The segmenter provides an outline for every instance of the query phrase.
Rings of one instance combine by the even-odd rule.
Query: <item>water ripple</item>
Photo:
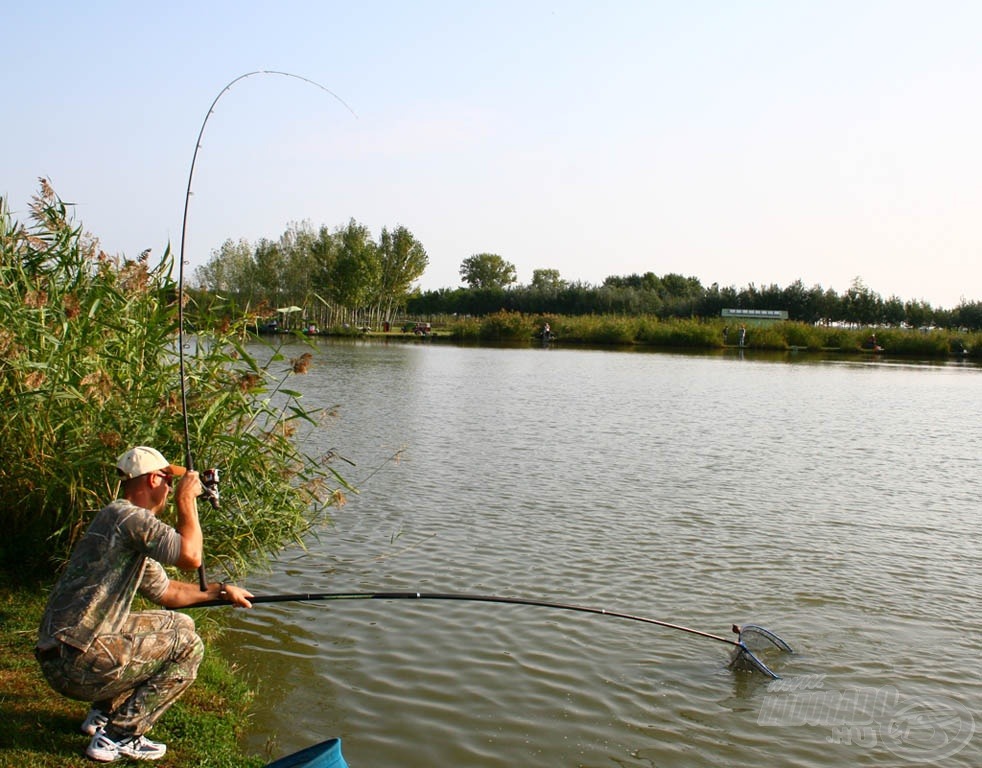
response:
[[[496,594],[589,605],[668,621],[728,637],[732,622],[769,625],[791,641],[798,653],[773,662],[786,679],[813,684],[836,696],[860,690],[896,692],[901,703],[951,699],[979,712],[981,635],[975,615],[982,592],[978,504],[982,481],[976,465],[982,439],[966,415],[977,413],[978,369],[782,364],[709,357],[582,351],[327,344],[302,384],[312,405],[342,403],[338,423],[306,437],[354,457],[371,477],[308,553],[288,552],[280,570],[250,583],[254,591],[447,591]],[[728,645],[668,629],[605,617],[510,605],[368,600],[268,606],[236,613],[226,650],[259,678],[263,694],[250,741],[258,751],[272,733],[285,751],[331,735],[342,736],[351,765],[787,766],[896,765],[880,721],[854,731],[766,719],[777,692],[761,677],[728,670]],[[945,764],[982,765],[979,745],[970,742]],[[406,448],[399,462],[388,462],[393,446]]]

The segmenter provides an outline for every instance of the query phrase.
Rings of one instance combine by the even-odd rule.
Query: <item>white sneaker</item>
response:
[[[97,732],[105,727],[108,721],[107,715],[99,709],[91,708],[88,713],[80,728],[82,733],[89,736],[94,736]]]
[[[151,741],[143,736],[127,738],[117,742],[107,737],[103,731],[98,731],[92,738],[86,750],[86,754],[89,758],[101,762],[111,762],[124,758],[136,760],[154,760],[162,758],[166,752],[166,748],[164,744]]]

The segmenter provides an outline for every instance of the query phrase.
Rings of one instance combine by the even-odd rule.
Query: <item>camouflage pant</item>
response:
[[[70,698],[89,702],[109,715],[109,729],[120,735],[143,735],[195,679],[204,651],[203,643],[195,631],[193,620],[183,614],[167,611],[147,611],[130,614],[118,634],[100,636],[87,651],[83,653],[64,645],[62,656],[42,661],[41,666],[45,677],[55,690]]]

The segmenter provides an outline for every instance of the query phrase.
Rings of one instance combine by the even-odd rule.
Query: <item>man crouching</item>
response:
[[[169,610],[129,612],[136,593],[168,610],[222,598],[242,607],[251,607],[249,591],[222,583],[209,584],[205,592],[198,585],[170,580],[162,567],[169,564],[190,572],[202,563],[203,542],[196,501],[203,490],[197,473],[169,463],[158,450],[140,445],[119,456],[116,467],[122,482],[122,497],[100,510],[74,549],[67,566],[50,595],[41,623],[35,654],[52,689],[73,699],[92,703],[81,729],[91,737],[86,756],[103,763],[121,759],[154,760],[164,756],[167,747],[143,736],[194,680],[205,649],[190,617]],[[177,513],[176,530],[156,518],[165,508],[172,487],[179,477],[175,494]]]

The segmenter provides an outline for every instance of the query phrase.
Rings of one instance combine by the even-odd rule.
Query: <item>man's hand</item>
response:
[[[252,604],[248,599],[254,597],[252,593],[245,589],[231,584],[225,584],[225,590],[226,594],[224,599],[231,603],[240,607],[251,608]]]
[[[240,607],[251,608],[252,604],[248,599],[254,596],[246,589],[230,584],[210,583],[206,592],[201,591],[198,585],[176,580],[171,580],[166,591],[159,601],[160,605],[170,609],[192,607],[199,603],[218,600],[223,600]],[[225,595],[220,594],[224,587]]]
[[[190,470],[178,481],[175,493],[175,501],[179,508],[183,504],[196,500],[202,493],[202,487],[199,473],[194,470]]]

